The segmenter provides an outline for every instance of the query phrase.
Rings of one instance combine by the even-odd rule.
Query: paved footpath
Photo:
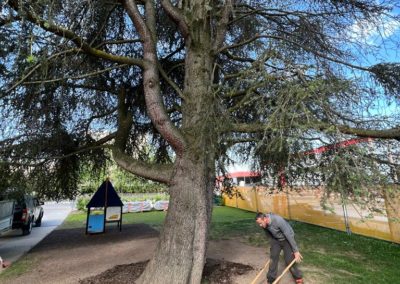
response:
[[[14,262],[26,253],[43,239],[47,235],[61,224],[72,210],[73,206],[73,202],[62,202],[58,203],[50,202],[43,205],[44,212],[41,227],[33,227],[31,234],[26,236],[22,236],[22,230],[14,230],[10,231],[5,234],[0,236],[0,256],[4,260],[11,262]]]

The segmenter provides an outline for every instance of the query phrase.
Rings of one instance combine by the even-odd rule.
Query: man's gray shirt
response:
[[[270,213],[266,215],[270,217],[270,222],[268,225],[265,229],[267,231],[271,234],[271,236],[279,241],[282,241],[287,240],[291,246],[293,251],[294,252],[298,252],[299,250],[295,241],[294,236],[294,232],[292,228],[288,223],[288,222],[281,217],[281,216],[273,214],[274,213]]]

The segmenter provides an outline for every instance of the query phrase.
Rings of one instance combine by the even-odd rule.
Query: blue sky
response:
[[[343,33],[356,57],[352,64],[364,67],[369,67],[379,63],[395,62],[400,64],[400,22],[390,16],[400,15],[400,9],[396,8],[389,16],[383,16],[374,22],[362,21],[356,21]],[[384,89],[372,84],[370,85],[381,93],[374,102],[374,106],[369,108],[365,115],[371,115],[392,116],[400,113],[400,101],[398,96],[397,100],[384,95]],[[362,71],[353,71],[352,77],[356,80],[366,79],[369,75]],[[358,44],[351,44],[352,41]]]
[[[379,22],[378,28],[367,22],[355,22],[346,32],[349,40],[353,39],[354,41],[366,43],[359,49],[354,48],[355,54],[358,55],[355,61],[350,63],[361,66],[366,67],[372,66],[378,63],[387,62],[395,62],[400,63],[400,22],[397,22],[389,17],[383,17]],[[374,101],[374,106],[369,109],[368,115],[392,116],[400,113],[400,101],[390,100],[383,95]],[[228,172],[243,171],[251,170],[251,165],[248,163],[241,163],[240,158],[236,157],[234,151],[231,151],[231,157],[236,163],[227,167]],[[396,9],[393,14],[400,14],[400,9]],[[355,72],[356,76],[360,75],[360,72]]]

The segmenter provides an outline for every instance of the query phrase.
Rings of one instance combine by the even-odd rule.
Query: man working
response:
[[[277,276],[278,263],[281,250],[284,250],[284,258],[287,266],[295,259],[297,262],[301,262],[302,258],[294,238],[294,232],[291,226],[281,216],[271,213],[265,214],[257,212],[256,219],[257,224],[265,230],[266,234],[271,236],[270,259],[271,259],[267,276],[268,283],[273,283]],[[297,268],[297,264],[295,264],[289,269],[298,284],[303,283],[302,275],[301,271]]]

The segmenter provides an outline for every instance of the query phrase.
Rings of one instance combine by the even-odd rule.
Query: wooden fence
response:
[[[255,212],[272,212],[278,214],[287,219],[299,221],[334,229],[344,231],[393,242],[400,243],[400,195],[398,189],[390,191],[386,194],[385,199],[381,199],[381,205],[386,214],[372,214],[367,210],[359,207],[347,200],[343,204],[343,200],[338,196],[329,200],[328,204],[333,210],[325,210],[321,207],[320,202],[321,198],[319,190],[312,190],[291,191],[275,193],[264,187],[234,187],[232,197],[223,193],[223,197],[225,205]]]

